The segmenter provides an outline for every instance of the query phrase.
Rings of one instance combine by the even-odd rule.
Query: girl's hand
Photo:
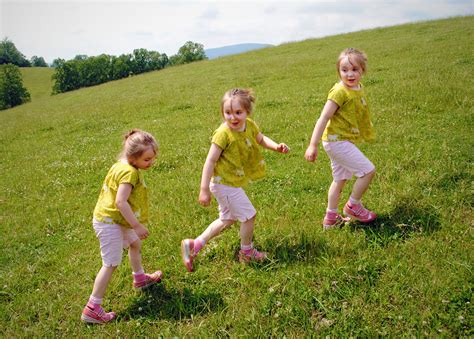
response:
[[[317,158],[318,152],[318,148],[317,146],[309,145],[305,153],[305,159],[310,162],[314,162]]]
[[[140,224],[139,224],[133,228],[138,237],[142,240],[146,239],[149,235],[149,231],[148,230],[144,225]]]
[[[211,193],[209,189],[202,189],[200,190],[199,199],[199,203],[203,206],[209,206],[211,201]]]
[[[289,152],[289,148],[286,144],[282,143],[278,144],[276,151],[282,153],[283,153],[285,154]]]

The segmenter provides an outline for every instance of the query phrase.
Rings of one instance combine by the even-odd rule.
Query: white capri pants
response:
[[[122,259],[123,250],[129,247],[133,243],[139,239],[136,233],[133,229],[122,226],[118,224],[111,224],[98,221],[93,218],[93,227],[100,243],[100,247],[103,266],[108,267],[116,267],[121,263]]]

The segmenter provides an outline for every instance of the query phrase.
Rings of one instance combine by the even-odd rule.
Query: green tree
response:
[[[87,55],[79,54],[75,56],[73,60],[79,61],[83,61],[88,59],[88,56]]]
[[[0,64],[13,64],[22,67],[29,67],[30,63],[21,52],[19,52],[13,42],[8,39],[9,38],[4,38],[0,43]]]
[[[26,88],[23,87],[23,82],[21,73],[19,67],[15,65],[11,64],[0,65],[0,110],[6,109],[22,104],[22,103],[30,101],[30,95]]]
[[[161,54],[158,52],[154,51],[150,51],[149,54],[150,59],[149,62],[149,70],[158,70],[162,69],[166,67],[168,63],[168,58],[166,54]]]
[[[90,57],[82,61],[77,61],[79,66],[80,74],[81,86],[92,86],[107,82],[111,71],[111,65],[110,58],[107,54],[103,54],[98,56]]]
[[[55,69],[55,73],[53,74],[52,78],[54,82],[53,87],[53,94],[61,93],[77,89],[81,87],[80,70],[79,63],[81,62],[75,60],[65,61],[61,59],[57,59],[57,65]]]
[[[193,42],[188,40],[179,50],[177,56],[177,60],[179,64],[184,64],[196,61],[203,60],[207,59],[205,53],[203,44]]]
[[[131,54],[123,54],[118,57],[112,56],[111,59],[110,75],[109,78],[113,80],[124,78],[129,76],[132,72],[133,67],[132,66],[133,63]]]
[[[48,66],[43,57],[33,56],[31,59],[31,63],[32,67],[48,67]]]

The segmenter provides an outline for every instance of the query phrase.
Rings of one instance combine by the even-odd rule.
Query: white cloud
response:
[[[69,59],[78,54],[95,55],[103,53],[118,55],[131,52],[138,47],[173,55],[188,40],[204,44],[205,48],[213,48],[232,44],[252,42],[279,44],[285,42],[319,37],[370,28],[458,15],[473,15],[473,0],[403,0],[395,1],[359,0],[334,1],[284,0],[277,1],[263,0],[234,0],[228,1],[194,0],[154,1],[150,0],[128,1],[103,0],[99,1],[87,0],[55,0],[46,2],[39,0],[0,0],[0,38],[8,37],[27,58],[35,55],[42,56],[49,62],[58,57]]]

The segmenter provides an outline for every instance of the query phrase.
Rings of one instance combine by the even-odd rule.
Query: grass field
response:
[[[24,83],[32,95],[32,102],[2,112],[0,208],[0,337],[178,336],[338,336],[431,336],[456,337],[473,335],[473,159],[474,17],[470,16],[377,29],[288,44],[243,54],[171,68],[50,97],[51,70],[24,69]],[[292,147],[288,156],[264,151],[268,166],[267,177],[246,189],[258,212],[254,243],[272,258],[263,265],[241,265],[234,259],[239,243],[236,226],[212,241],[196,262],[196,273],[187,273],[180,259],[180,239],[197,236],[217,215],[217,204],[203,209],[197,202],[201,171],[210,143],[211,132],[220,124],[219,101],[225,91],[233,87],[252,87],[258,97],[254,118],[267,136]],[[92,213],[104,175],[120,151],[122,134],[133,126],[152,132],[160,142],[160,155],[156,165],[145,174],[151,193],[151,235],[143,244],[143,260],[146,270],[162,269],[165,275],[164,283],[141,294],[132,290],[130,268],[126,257],[114,275],[103,306],[118,313],[118,320],[104,326],[87,326],[80,322],[81,311],[90,294],[95,275],[101,266],[100,251],[91,226]],[[377,167],[377,176],[364,198],[365,204],[380,216],[369,228],[355,223],[338,230],[323,231],[321,225],[331,173],[328,159],[322,150],[315,165],[305,162],[303,155],[329,89],[337,79],[334,65],[340,50],[352,46],[364,50],[369,56],[369,70],[364,79],[378,136],[377,143],[360,146]],[[342,198],[348,198],[350,184]]]

